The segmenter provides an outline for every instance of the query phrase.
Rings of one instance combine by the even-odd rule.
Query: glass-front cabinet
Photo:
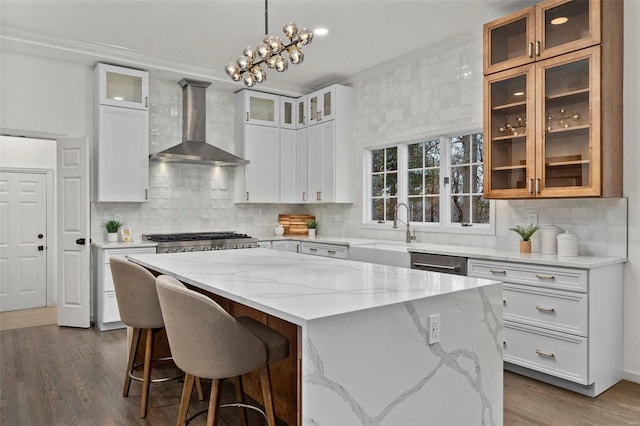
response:
[[[484,25],[484,73],[488,74],[500,71],[595,45],[601,43],[601,0],[549,0],[491,22]]]
[[[143,110],[148,110],[149,104],[149,79],[148,72],[106,64],[98,63],[95,69],[96,70],[98,93],[98,104],[129,108]]]
[[[497,198],[595,196],[600,195],[600,156],[601,148],[600,125],[600,47],[593,47],[588,49],[490,75],[485,78],[485,160],[487,167],[485,198]]]
[[[331,120],[335,118],[335,99],[336,97],[335,86],[331,86],[327,88],[307,95],[308,101],[308,125],[311,126],[327,120]]]
[[[296,111],[296,99],[283,96],[280,96],[280,128],[295,129],[297,124]]]
[[[245,122],[249,124],[254,124],[275,127],[279,127],[280,121],[280,96],[276,95],[248,90],[243,90],[244,96],[243,111]]]
[[[301,129],[307,127],[307,106],[308,98],[306,95],[296,99],[296,129]]]

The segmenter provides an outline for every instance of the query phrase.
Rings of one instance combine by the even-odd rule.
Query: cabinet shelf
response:
[[[591,129],[589,124],[585,125],[583,125],[564,128],[559,128],[557,129],[547,130],[548,135],[549,134],[558,134],[570,132],[578,132]]]
[[[527,134],[525,133],[521,134],[513,135],[500,136],[494,137],[493,136],[492,141],[501,141],[505,140],[514,139],[526,138]]]
[[[526,169],[526,164],[522,164],[524,165],[515,165],[501,166],[493,167],[492,170],[495,171],[502,171],[513,170]]]
[[[564,161],[550,162],[545,165],[548,167],[552,167],[571,166],[587,164],[591,162],[588,160],[574,160],[570,161]]]
[[[547,96],[546,99],[549,100],[554,100],[564,98],[572,97],[581,95],[584,96],[586,95],[588,97],[590,91],[589,88],[583,88],[585,89],[581,89],[565,92],[559,93]]]
[[[506,104],[496,106],[492,107],[492,111],[497,111],[504,110],[517,107],[525,107],[526,105],[526,100],[523,100],[523,101]]]

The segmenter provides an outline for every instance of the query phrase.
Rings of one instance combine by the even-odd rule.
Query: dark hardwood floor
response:
[[[140,384],[133,381],[129,397],[122,398],[122,388],[126,358],[126,330],[100,332],[94,328],[88,330],[49,326],[0,331],[0,425],[171,425],[175,425],[182,383],[175,381],[151,386],[149,415],[146,419],[139,419]],[[595,399],[583,396],[510,373],[505,372],[504,425],[640,425],[640,384],[623,381]],[[239,424],[236,409],[224,410],[219,424],[223,426]],[[190,410],[190,415],[206,407],[206,401],[198,402],[194,394]],[[250,415],[250,426],[264,424],[259,416]],[[193,420],[192,425],[206,424],[204,415]],[[204,381],[205,393],[208,396],[208,382]],[[229,388],[225,400],[233,393]]]

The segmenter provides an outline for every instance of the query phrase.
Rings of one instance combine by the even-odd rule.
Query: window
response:
[[[453,227],[472,227],[488,229],[491,221],[491,203],[483,198],[484,171],[483,166],[483,134],[479,132],[452,136],[444,136],[399,144],[394,146],[369,151],[370,164],[367,187],[370,209],[366,213],[366,222],[380,222],[393,220],[394,209],[398,202],[405,200],[409,207],[410,220],[414,225],[422,223],[426,226]]]
[[[371,218],[375,221],[382,221],[393,220],[393,212],[397,203],[398,191],[398,151],[397,147],[393,147],[371,151]]]

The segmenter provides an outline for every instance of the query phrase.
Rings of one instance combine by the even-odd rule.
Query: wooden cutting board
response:
[[[280,214],[278,219],[278,223],[284,227],[285,231],[285,235],[308,235],[307,221],[315,220],[315,216],[311,215],[301,214]]]

